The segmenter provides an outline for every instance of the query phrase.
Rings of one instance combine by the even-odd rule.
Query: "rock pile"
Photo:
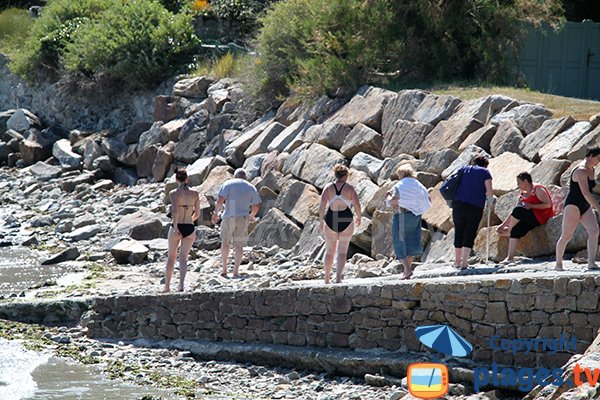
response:
[[[442,180],[478,153],[489,154],[495,194],[501,198],[491,223],[498,224],[508,213],[515,197],[516,175],[523,171],[531,172],[535,181],[550,187],[557,203],[563,198],[569,173],[588,146],[599,142],[598,118],[578,122],[569,117],[553,120],[551,111],[541,105],[524,103],[499,95],[466,101],[447,95],[437,95],[417,90],[395,92],[373,87],[363,87],[346,103],[344,99],[323,97],[311,104],[297,104],[291,99],[247,126],[241,116],[244,96],[240,85],[229,79],[215,81],[207,77],[182,79],[173,86],[172,96],[159,96],[154,99],[154,121],[136,124],[123,131],[86,132],[75,130],[65,133],[53,127],[47,127],[31,112],[21,109],[0,112],[0,163],[26,168],[37,180],[25,189],[30,193],[51,187],[57,197],[63,192],[75,192],[78,199],[90,199],[95,191],[109,190],[114,183],[137,187],[141,196],[148,195],[147,186],[164,189],[164,202],[168,203],[167,193],[176,186],[172,174],[175,166],[187,166],[191,184],[206,197],[206,217],[214,206],[219,186],[239,167],[246,168],[262,199],[259,223],[252,227],[249,245],[289,249],[291,257],[319,259],[323,252],[323,242],[318,233],[318,207],[320,191],[333,177],[331,169],[338,162],[350,166],[350,182],[356,187],[365,218],[353,237],[350,255],[361,253],[373,258],[393,256],[389,230],[391,215],[383,200],[385,193],[395,182],[394,168],[402,161],[410,160],[418,171],[418,179],[430,189],[433,207],[424,217],[426,226],[423,244],[426,248],[423,262],[447,262],[451,251],[452,222],[450,209],[438,192]],[[146,199],[148,211],[136,210],[137,231],[117,231],[139,241],[164,238],[165,220],[147,214],[164,213],[163,195]],[[545,226],[537,228],[521,245],[520,249],[525,256],[550,256],[559,233],[562,216],[558,215]],[[145,249],[132,243],[122,243],[111,251],[118,262],[138,263],[146,258]],[[94,224],[69,229],[67,221],[59,227],[69,240],[82,240],[101,233]],[[493,260],[504,257],[507,245],[505,238],[498,238],[492,228]],[[584,235],[579,231],[567,251],[575,252],[585,248]],[[476,254],[482,255],[485,236],[483,231],[475,247]],[[201,224],[211,228],[211,222],[205,217]]]

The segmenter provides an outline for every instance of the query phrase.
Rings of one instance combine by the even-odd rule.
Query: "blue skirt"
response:
[[[400,260],[410,256],[415,256],[423,254],[423,250],[421,246],[421,225],[422,218],[410,212],[403,213],[394,213],[392,220],[392,238],[393,246],[396,256]]]

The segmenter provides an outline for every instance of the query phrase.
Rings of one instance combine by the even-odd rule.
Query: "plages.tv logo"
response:
[[[449,382],[448,369],[446,365],[439,363],[413,363],[409,365],[407,373],[407,384],[410,394],[416,398],[427,399],[438,398],[447,394],[449,386]],[[471,353],[473,347],[470,343],[451,328],[445,325],[428,325],[430,326],[417,327],[415,331],[417,338],[426,346],[440,353],[457,357],[464,357]]]

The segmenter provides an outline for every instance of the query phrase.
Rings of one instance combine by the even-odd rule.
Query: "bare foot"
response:
[[[179,287],[178,290],[178,292],[184,292],[184,288],[183,287]]]
[[[170,288],[166,287],[162,290],[162,293],[168,293],[170,292]]]
[[[229,277],[226,275],[228,274],[224,272],[220,274],[221,277],[225,278]]]
[[[588,270],[596,270],[600,269],[600,268],[597,264],[593,263],[592,264],[588,264]]]
[[[563,266],[558,264],[556,264],[555,269],[557,271],[564,271]]]
[[[403,274],[403,277],[402,275],[401,280],[407,280],[411,278],[413,274],[412,272],[408,274]]]

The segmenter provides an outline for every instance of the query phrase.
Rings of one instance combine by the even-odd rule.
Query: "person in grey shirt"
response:
[[[255,217],[259,210],[261,200],[255,187],[246,180],[247,174],[245,170],[241,168],[235,171],[234,178],[223,183],[218,194],[218,198],[212,218],[212,222],[216,224],[219,219],[219,213],[225,205],[221,225],[221,236],[222,242],[221,246],[222,266],[222,271],[221,276],[227,277],[227,269],[230,245],[233,243],[235,254],[235,259],[233,271],[233,278],[239,277],[239,267],[241,263],[243,255],[243,247],[247,244],[248,238],[248,224],[254,221]]]

